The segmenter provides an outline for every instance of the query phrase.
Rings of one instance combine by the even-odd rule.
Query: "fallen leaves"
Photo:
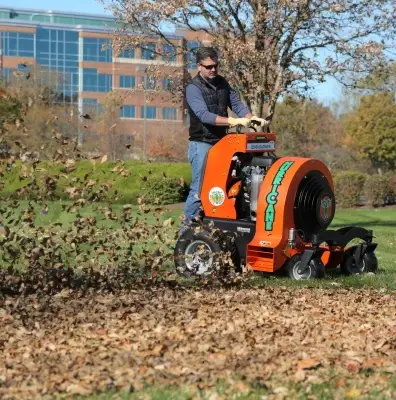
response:
[[[269,398],[293,398],[294,393],[290,382],[295,382],[309,390],[310,386],[333,379],[334,389],[340,391],[340,398],[362,398],[372,387],[381,390],[388,386],[383,374],[393,366],[396,355],[395,332],[388,335],[385,343],[383,336],[394,320],[395,298],[376,292],[362,291],[288,290],[281,288],[206,291],[174,290],[152,285],[144,289],[134,288],[112,294],[101,293],[95,290],[83,292],[64,289],[56,296],[36,295],[0,299],[0,341],[3,350],[0,354],[1,398],[8,399],[39,398],[43,392],[49,395],[87,395],[109,388],[138,388],[145,384],[167,385],[199,384],[201,388],[211,389],[223,378],[236,393],[249,394],[249,388],[259,387],[269,391]],[[346,312],[336,312],[336,304],[343,304]],[[389,346],[386,355],[380,351],[384,346]],[[365,329],[360,333],[355,327],[363,325]],[[245,377],[244,381],[232,381],[239,376]],[[363,298],[357,307],[354,299]],[[311,314],[322,312],[313,320]],[[302,339],[312,344],[308,348]],[[387,304],[380,309],[377,304]],[[328,326],[329,317],[333,323]]]
[[[321,365],[321,363],[318,359],[314,358],[306,358],[308,359],[304,359],[297,362],[297,368],[303,370],[315,369]]]

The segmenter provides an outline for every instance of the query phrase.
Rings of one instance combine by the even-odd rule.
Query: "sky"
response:
[[[18,8],[29,8],[43,10],[63,11],[99,14],[106,14],[111,15],[111,13],[105,10],[104,6],[96,0],[69,0],[65,1],[55,0],[35,0],[34,2],[31,0],[5,0],[1,6],[8,6]],[[325,83],[319,84],[314,87],[313,94],[319,101],[328,106],[332,101],[336,101],[340,98],[341,92],[341,87],[333,78],[329,78]]]

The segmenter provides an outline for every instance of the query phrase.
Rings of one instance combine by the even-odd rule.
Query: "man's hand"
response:
[[[233,126],[241,125],[245,127],[248,127],[250,124],[251,119],[247,118],[238,118],[228,117],[228,123],[230,127],[235,127]]]
[[[265,118],[260,118],[256,116],[252,116],[250,119],[251,122],[255,122],[261,126],[259,127],[264,127],[269,125],[270,124],[270,120],[264,119]]]

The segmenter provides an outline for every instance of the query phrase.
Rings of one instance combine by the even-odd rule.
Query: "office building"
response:
[[[115,19],[109,16],[46,11],[0,7],[0,71],[6,81],[10,80],[14,70],[23,71],[26,65],[57,72],[63,75],[64,79],[56,83],[57,101],[66,104],[74,104],[81,114],[93,109],[100,111],[107,93],[113,91],[125,94],[124,104],[120,110],[119,128],[122,132],[120,141],[133,141],[136,135],[148,135],[152,132],[165,129],[180,130],[183,126],[185,113],[180,103],[175,105],[167,91],[168,80],[157,83],[157,92],[149,94],[143,91],[130,91],[148,80],[146,68],[154,63],[162,66],[164,73],[183,67],[186,61],[193,75],[195,66],[193,53],[174,56],[170,53],[165,57],[154,53],[156,42],[145,42],[144,49],[138,48],[129,49],[119,54],[115,53],[109,44],[117,25]],[[178,44],[184,43],[189,48],[199,47],[199,43],[192,32],[177,30],[175,34],[169,35],[170,40]],[[82,136],[81,140],[89,140]]]

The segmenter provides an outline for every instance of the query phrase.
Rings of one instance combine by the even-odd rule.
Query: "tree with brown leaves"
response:
[[[125,28],[116,35],[116,40],[123,43],[124,48],[143,46],[142,37],[150,36],[150,40],[178,46],[178,52],[187,50],[171,41],[167,33],[169,26],[184,27],[201,35],[203,31],[221,52],[221,68],[224,75],[230,78],[231,84],[241,93],[242,99],[255,115],[263,116],[263,102],[268,101],[268,113],[272,114],[281,93],[306,93],[314,83],[323,82],[328,75],[342,79],[342,75],[350,71],[361,74],[371,71],[377,62],[386,57],[387,50],[394,47],[396,3],[392,0],[176,0],[100,0],[110,8],[118,19],[125,24]],[[127,29],[139,35],[125,35]]]

